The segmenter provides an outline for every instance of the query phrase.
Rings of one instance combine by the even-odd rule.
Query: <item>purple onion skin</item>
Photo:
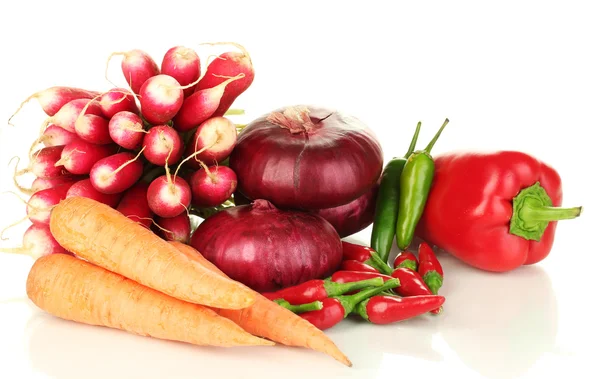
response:
[[[279,210],[269,202],[261,199],[250,204],[227,208],[203,221],[193,234],[190,243],[194,248],[231,278],[244,284],[258,292],[274,291],[310,280],[323,278],[332,274],[340,265],[342,258],[342,247],[341,240],[332,225],[318,215],[305,212]]]
[[[329,208],[311,211],[327,220],[336,230],[341,238],[347,237],[364,229],[370,225],[374,220],[376,202],[379,185],[377,182],[372,189],[357,199],[347,204],[333,208]]]
[[[351,202],[368,191],[379,178],[383,165],[383,154],[381,146],[373,132],[361,121],[351,116],[329,109],[310,106],[297,106],[306,108],[309,113],[297,113],[306,117],[303,122],[294,124],[295,118],[282,116],[283,121],[273,119],[274,115],[281,115],[284,111],[295,107],[281,108],[258,118],[246,126],[239,136],[235,147],[230,157],[229,166],[238,174],[238,189],[248,199],[266,199],[280,208],[309,210],[335,207]],[[287,121],[292,125],[285,126]]]

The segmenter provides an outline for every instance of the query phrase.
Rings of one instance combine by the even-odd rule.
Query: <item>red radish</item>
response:
[[[201,207],[213,207],[221,204],[231,197],[237,186],[237,176],[233,170],[226,166],[214,166],[208,167],[204,166],[204,168],[197,171],[192,175],[189,181],[192,192],[192,204]]]
[[[56,241],[52,235],[48,225],[38,224],[33,224],[23,233],[23,246],[16,248],[4,248],[0,249],[0,252],[28,255],[35,259],[46,255],[62,253],[73,255],[66,250]]]
[[[148,161],[156,165],[165,165],[165,161],[169,166],[175,163],[182,157],[183,151],[183,143],[178,133],[168,125],[153,126],[143,138],[144,155]]]
[[[60,202],[60,201],[65,199],[68,191],[75,182],[70,182],[59,186],[42,190],[37,192],[32,195],[27,203],[27,214],[30,221],[39,224],[49,224],[52,208]]]
[[[136,112],[138,111],[134,96],[127,89],[121,88],[115,88],[106,92],[100,97],[99,101],[102,111],[102,115],[107,119],[111,119],[116,114],[123,111]]]
[[[133,49],[128,51],[112,53],[107,60],[106,71],[108,71],[108,65],[112,56],[122,55],[123,57],[121,64],[121,68],[124,76],[128,84],[135,94],[139,94],[140,89],[145,81],[154,76],[158,75],[160,72],[157,64],[149,54],[139,49]]]
[[[33,153],[28,167],[15,173],[15,177],[28,173],[33,173],[36,177],[45,178],[51,178],[61,176],[65,174],[65,168],[59,163],[61,156],[61,154],[65,146],[55,146],[51,147],[45,147]]]
[[[227,52],[220,55],[209,64],[203,77],[196,86],[196,92],[209,88],[213,88],[229,78],[236,76],[241,73],[245,75],[242,79],[234,82],[227,86],[223,95],[221,98],[219,106],[212,116],[223,116],[233,103],[237,97],[249,88],[254,79],[255,73],[250,56],[243,46],[236,44],[232,44],[239,48],[242,52]]]
[[[127,152],[118,153],[101,159],[95,163],[90,172],[90,180],[95,189],[106,194],[115,194],[123,192],[135,184],[141,178],[143,171],[143,165],[142,161],[138,159],[141,154],[141,150],[137,156],[131,153]]]
[[[224,117],[213,117],[201,124],[196,131],[192,140],[194,142],[188,144],[185,154],[189,156],[202,150],[202,152],[197,154],[193,159],[188,161],[188,166],[197,168],[200,167],[199,160],[209,164],[221,162],[231,154],[235,146],[237,138],[237,131],[234,123]]]
[[[110,120],[108,126],[110,136],[112,140],[120,146],[131,150],[136,149],[141,145],[145,132],[142,119],[136,114],[128,111],[122,111],[115,114]]]
[[[182,86],[186,86],[197,81],[200,77],[201,69],[200,59],[197,53],[193,49],[182,46],[175,46],[168,50],[164,56],[161,66],[161,73],[168,75],[176,79]],[[184,96],[186,97],[194,93],[194,88],[191,87],[184,90]]]
[[[32,194],[39,191],[60,186],[67,183],[73,183],[83,179],[83,176],[67,175],[57,177],[53,178],[37,178],[32,182],[31,191]]]
[[[80,99],[90,99],[99,95],[99,93],[94,91],[90,91],[83,89],[71,87],[58,86],[54,86],[33,94],[23,101],[13,115],[8,119],[8,124],[11,125],[11,120],[22,108],[22,107],[32,99],[37,99],[41,106],[43,111],[50,117],[55,115],[64,105],[73,100]]]
[[[307,212],[279,210],[266,200],[256,200],[250,205],[229,207],[205,219],[192,235],[190,244],[228,276],[232,279],[239,281],[259,292],[274,291],[314,279],[322,279],[332,274],[339,266],[342,260],[342,243],[334,228],[321,217]]]
[[[147,200],[151,210],[158,216],[167,218],[174,217],[184,212],[188,208],[191,203],[191,190],[187,182],[180,177],[172,176],[168,173],[153,180],[148,189]]]
[[[99,116],[102,115],[100,104],[96,100],[82,99],[77,99],[69,102],[62,107],[60,109],[54,116],[47,118],[44,124],[44,128],[48,125],[52,123],[74,133],[76,120],[77,120],[85,107],[86,109],[84,114],[91,114]]]
[[[238,190],[249,199],[265,199],[282,208],[311,210],[336,207],[351,202],[368,191],[379,179],[383,166],[383,153],[382,148],[374,133],[367,125],[349,114],[332,109],[303,105],[279,108],[254,120],[239,133],[237,144],[230,156],[229,165],[238,175]]]
[[[326,219],[336,230],[341,238],[347,237],[364,229],[373,222],[375,214],[375,208],[379,184],[376,184],[373,188],[355,200],[343,205],[337,207],[321,209],[312,211],[314,213]]]
[[[157,225],[158,230],[157,234],[167,241],[177,241],[186,244],[189,242],[191,231],[191,224],[188,214],[184,212],[177,216],[170,218],[157,217],[155,221]]]
[[[63,128],[56,125],[49,125],[45,130],[42,136],[40,137],[39,142],[43,143],[46,147],[59,146],[63,146],[79,138],[75,133],[70,132]]]
[[[120,200],[123,194],[105,194],[98,191],[93,187],[89,178],[77,182],[73,184],[67,193],[66,198],[75,197],[83,197],[87,198],[92,199],[105,204],[111,207],[116,207]]]
[[[105,145],[113,142],[109,132],[109,121],[106,119],[100,116],[88,114],[89,115],[82,115],[76,120],[75,129],[78,136],[85,141],[100,145]]]
[[[225,88],[231,83],[244,77],[243,73],[228,79],[219,84],[214,87],[204,89],[196,92],[185,100],[181,108],[174,119],[174,127],[179,131],[184,132],[192,129],[208,119],[214,114],[217,109],[224,94]]]
[[[74,133],[70,132],[63,128],[55,125],[49,125],[45,130],[40,138],[39,138],[33,142],[30,148],[29,155],[31,157],[35,149],[39,143],[43,143],[47,147],[59,146],[63,146],[75,140],[79,140],[79,137]]]
[[[117,148],[113,145],[99,145],[79,139],[67,144],[62,151],[61,157],[57,164],[62,165],[69,173],[78,175],[89,174],[91,169],[95,163],[104,158],[115,153]]]
[[[150,123],[154,125],[164,124],[173,118],[177,114],[181,107],[184,99],[182,86],[175,79],[168,75],[160,74],[149,79],[143,84],[139,92],[140,96],[141,112],[143,117]]]
[[[134,221],[135,221],[149,229],[152,224],[154,216],[148,205],[147,198],[148,183],[138,182],[126,191],[120,201],[116,209],[124,215]]]

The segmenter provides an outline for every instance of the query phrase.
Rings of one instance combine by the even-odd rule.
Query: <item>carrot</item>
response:
[[[180,341],[198,345],[206,345],[226,347],[254,345],[273,345],[272,342],[258,338],[246,332],[233,322],[218,315],[213,311],[203,306],[184,302],[173,298],[109,271],[69,255],[61,254],[52,254],[37,259],[31,269],[27,279],[26,290],[28,296],[36,306],[57,317],[81,323],[119,329],[135,334],[168,340]]]
[[[267,338],[285,345],[292,346],[306,347],[329,355],[347,366],[352,366],[351,362],[325,334],[310,323],[292,312],[255,292],[256,299],[255,303],[246,309],[236,310],[214,309],[218,314],[231,320],[253,335]],[[176,241],[168,242],[190,259],[202,265],[206,268],[227,278],[227,276],[213,264],[207,260],[196,250],[192,247]]]
[[[143,226],[128,218],[119,211],[97,201],[82,197],[72,197],[64,200],[54,207],[51,215],[50,224],[51,231],[56,240],[67,250],[99,266],[178,299],[193,303],[227,309],[240,309],[250,306],[255,300],[254,292],[242,284],[214,273],[184,256],[174,247]]]

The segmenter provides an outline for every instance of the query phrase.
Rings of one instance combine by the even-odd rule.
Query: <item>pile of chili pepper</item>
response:
[[[353,313],[374,324],[387,324],[408,319],[428,313],[439,314],[445,301],[443,296],[437,295],[443,280],[443,271],[431,248],[424,242],[419,247],[418,257],[407,251],[400,254],[395,260],[393,269],[383,261],[377,252],[369,247],[342,241],[344,258],[340,269],[324,280],[311,280],[301,284],[263,295],[300,316],[322,330],[333,327]]]

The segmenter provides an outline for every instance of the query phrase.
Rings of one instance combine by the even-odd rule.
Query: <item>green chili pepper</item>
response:
[[[400,194],[399,180],[407,159],[413,152],[415,148],[420,130],[421,122],[419,122],[414,133],[410,146],[405,156],[401,158],[395,157],[389,161],[383,171],[377,197],[374,220],[371,236],[371,246],[378,254],[384,262],[387,262],[396,231],[396,226],[399,208]]]
[[[424,150],[413,152],[408,159],[400,176],[400,193],[399,212],[396,227],[396,239],[397,245],[400,250],[404,250],[408,248],[412,241],[416,227],[422,215],[431,187],[435,170],[435,163],[430,153],[433,147],[449,120],[447,118],[431,141]]]

